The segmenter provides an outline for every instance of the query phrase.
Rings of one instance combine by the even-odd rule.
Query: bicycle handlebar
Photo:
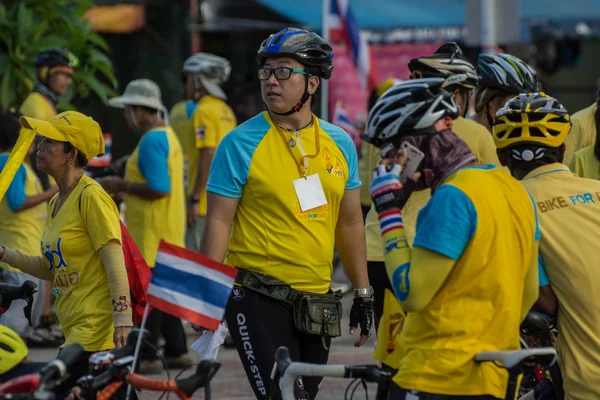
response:
[[[27,318],[30,326],[32,325],[31,320],[31,314],[33,302],[33,294],[37,292],[37,286],[34,282],[27,280],[20,286],[5,284],[0,284],[0,309],[7,310],[10,308],[11,304],[14,300],[22,299],[26,301],[27,305],[24,309],[25,315]]]
[[[294,388],[297,377],[301,376],[305,377],[310,376],[359,379],[363,379],[368,382],[372,382],[376,383],[383,382],[385,388],[385,383],[391,381],[392,376],[390,372],[381,370],[377,365],[336,365],[314,364],[299,362],[292,362],[289,354],[289,350],[285,347],[281,346],[276,351],[275,355],[277,367],[280,377],[280,388],[283,400],[295,400]]]

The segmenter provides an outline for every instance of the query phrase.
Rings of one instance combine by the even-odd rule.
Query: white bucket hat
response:
[[[160,89],[156,83],[147,79],[138,79],[130,82],[125,89],[123,95],[108,100],[109,107],[124,108],[125,105],[136,106],[144,106],[164,112],[165,108],[161,100],[161,93]]]

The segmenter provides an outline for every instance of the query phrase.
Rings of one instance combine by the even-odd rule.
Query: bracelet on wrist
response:
[[[395,229],[403,229],[403,223],[401,210],[397,209],[392,209],[379,213],[378,216],[382,235]]]

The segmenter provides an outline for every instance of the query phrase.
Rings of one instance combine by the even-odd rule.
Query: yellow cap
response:
[[[34,130],[42,136],[54,140],[64,142],[68,142],[83,154],[89,160],[99,155],[104,154],[105,150],[103,134],[99,124],[92,118],[81,113],[73,111],[66,111],[46,121],[28,117],[21,117],[20,121],[23,128]]]

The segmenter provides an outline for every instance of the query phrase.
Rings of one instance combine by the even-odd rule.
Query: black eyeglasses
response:
[[[298,69],[286,67],[270,68],[265,68],[258,69],[258,76],[260,80],[268,80],[273,73],[275,74],[275,78],[279,80],[286,80],[290,78],[292,73],[296,73],[304,75],[308,75],[310,77],[314,75],[309,74],[304,71]]]

